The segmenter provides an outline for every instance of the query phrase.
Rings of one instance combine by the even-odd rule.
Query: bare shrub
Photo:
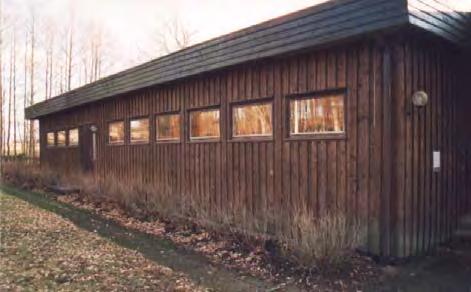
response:
[[[2,161],[2,181],[10,183],[21,187],[27,189],[40,188],[44,188],[52,185],[56,185],[61,179],[59,175],[46,167],[40,167],[38,163],[29,162],[21,160],[16,161]]]
[[[282,241],[286,243],[287,248],[293,251],[298,261],[308,266],[314,265],[318,267],[327,266],[338,266],[342,264],[349,258],[352,251],[364,243],[366,236],[366,227],[357,220],[348,220],[347,216],[341,211],[336,212],[332,211],[317,219],[311,214],[305,210],[297,210],[292,217],[291,226],[291,232],[288,234],[281,234]]]
[[[205,200],[197,200],[190,194],[177,195],[172,193],[169,186],[140,183],[126,183],[112,175],[99,179],[91,175],[77,174],[70,175],[58,174],[45,167],[41,167],[37,164],[27,164],[18,161],[4,163],[2,175],[8,182],[24,188],[45,188],[51,185],[61,184],[72,185],[80,189],[80,196],[86,196],[97,202],[111,201],[117,203],[123,210],[140,219],[147,219],[152,216],[167,220],[177,220],[182,219],[193,222],[202,227],[222,233],[231,234],[247,242],[255,240],[270,240],[279,242],[282,251],[294,256],[297,262],[307,266],[337,266],[350,258],[351,251],[364,243],[366,235],[366,227],[359,222],[348,218],[342,211],[331,211],[320,217],[315,217],[308,211],[304,209],[298,209],[288,216],[286,210],[274,210],[268,209],[253,211],[241,206],[228,206],[224,209],[210,210]]]

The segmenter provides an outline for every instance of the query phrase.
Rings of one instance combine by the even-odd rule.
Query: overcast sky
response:
[[[138,55],[138,49],[153,47],[151,43],[153,35],[159,27],[173,19],[178,19],[185,27],[193,32],[192,43],[197,43],[279,16],[321,3],[327,0],[239,0],[235,1],[213,0],[3,0],[9,5],[15,6],[15,10],[19,14],[27,14],[31,6],[35,7],[37,15],[54,19],[57,25],[67,20],[70,5],[76,8],[74,13],[77,23],[88,23],[92,21],[99,23],[104,26],[109,38],[121,49],[121,53],[130,57]],[[450,0],[463,10],[471,10],[471,0]]]
[[[122,47],[122,51],[132,55],[140,48],[148,48],[153,35],[159,26],[176,18],[188,29],[193,32],[192,43],[198,43],[263,21],[308,7],[326,1],[324,0],[241,0],[233,1],[211,0],[5,0],[7,6],[13,6],[13,11],[20,15],[26,15],[33,6],[39,16],[54,19],[57,25],[67,20],[69,9],[72,4],[77,23],[88,23],[92,21],[103,24],[106,31],[117,45]]]

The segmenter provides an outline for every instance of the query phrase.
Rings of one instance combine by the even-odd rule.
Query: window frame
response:
[[[182,142],[183,141],[184,133],[184,129],[185,125],[184,120],[184,116],[181,110],[177,110],[179,111],[175,111],[161,112],[154,115],[154,122],[153,120],[154,127],[154,134],[155,142],[159,144],[172,144],[170,143],[178,144]],[[158,136],[158,117],[163,116],[168,116],[171,115],[178,115],[180,120],[179,131],[179,138],[177,139],[159,139]]]
[[[66,129],[56,130],[55,141],[56,147],[58,147],[63,148],[68,146],[67,131]],[[64,143],[63,145],[59,145],[59,134],[60,132],[64,132]]]
[[[79,127],[72,127],[74,128],[69,128],[67,131],[67,137],[66,135],[67,141],[67,146],[70,147],[79,147],[80,141],[80,132]],[[70,131],[73,130],[77,130],[77,136],[78,140],[77,144],[75,144],[71,145],[70,140]]]
[[[46,148],[55,148],[57,145],[57,138],[56,131],[47,131],[46,134]],[[48,142],[48,134],[49,134],[52,133],[54,137],[54,139],[52,140],[54,140],[52,145],[51,146]]]
[[[129,118],[125,124],[125,139],[126,141],[126,136],[129,144],[130,145],[145,145],[150,143],[152,139],[151,135],[152,131],[151,127],[152,121],[151,116],[145,115],[141,116],[137,116]],[[137,120],[142,120],[147,118],[148,122],[148,139],[145,141],[132,141],[131,136],[131,122]],[[126,134],[126,128],[128,129],[127,132],[127,136]]]
[[[187,110],[187,120],[186,118],[187,124],[186,122],[187,133],[186,135],[189,143],[205,143],[218,142],[222,141],[223,137],[223,111],[221,105],[211,105],[213,106],[209,106],[193,108]],[[193,112],[204,111],[213,111],[218,109],[219,113],[219,136],[215,137],[191,137],[191,115]]]
[[[266,97],[264,98],[260,98],[248,100],[239,101],[231,102],[229,105],[229,125],[230,137],[229,142],[260,141],[271,141],[274,139],[275,131],[275,103],[273,97]],[[262,105],[267,104],[271,105],[271,119],[272,129],[271,134],[267,135],[252,135],[234,136],[234,109],[238,107],[250,106],[255,105]]]
[[[348,110],[347,112],[348,107],[347,102],[348,90],[345,88],[340,88],[338,89],[329,89],[321,91],[316,91],[287,95],[285,99],[285,118],[284,120],[286,131],[284,138],[286,141],[292,140],[347,140],[348,124]],[[331,97],[332,96],[339,96],[342,98],[344,111],[344,128],[343,132],[320,132],[293,134],[291,132],[290,118],[291,112],[290,102],[293,100],[301,100],[318,99]]]
[[[123,119],[119,119],[111,120],[107,122],[106,133],[106,139],[107,143],[105,143],[109,146],[122,146],[126,144],[126,136],[127,131],[126,127],[127,123],[126,124],[126,119],[122,118]],[[116,122],[123,122],[124,124],[124,132],[123,141],[117,142],[111,142],[110,139],[110,124],[114,123],[118,123]]]

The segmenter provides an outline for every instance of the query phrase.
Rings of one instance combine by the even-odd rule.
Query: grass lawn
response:
[[[0,291],[35,290],[75,291],[79,290],[96,291],[103,290],[110,291],[114,290],[195,291],[204,290],[192,282],[183,274],[145,259],[140,253],[124,248],[97,235],[79,228],[56,214],[42,210],[14,197],[8,195],[0,191]]]

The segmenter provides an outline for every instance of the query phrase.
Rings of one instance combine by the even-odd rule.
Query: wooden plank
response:
[[[382,147],[381,143],[382,135],[382,92],[382,54],[380,46],[376,45],[373,51],[372,58],[372,99],[370,103],[371,120],[370,131],[370,149],[369,184],[370,194],[369,198],[368,245],[372,252],[379,254],[380,250],[380,214],[381,206],[380,202],[381,198],[382,163]]]
[[[347,125],[349,126],[348,130],[347,167],[348,176],[347,177],[347,190],[348,198],[347,211],[348,217],[356,219],[357,211],[356,204],[356,200],[358,192],[357,183],[357,147],[358,143],[357,130],[358,82],[358,50],[356,47],[348,52],[347,74],[347,85],[349,89],[347,97]]]
[[[365,44],[360,49],[358,75],[358,114],[356,124],[357,122],[358,132],[357,131],[358,138],[357,155],[358,163],[358,191],[357,202],[359,219],[360,219],[362,223],[366,223],[368,218],[368,205],[369,193],[368,184],[369,162],[369,120],[370,116],[369,109],[370,87],[370,55],[371,49],[369,44]]]
[[[405,68],[404,51],[402,45],[397,45],[393,47],[394,61],[394,67],[393,76],[394,84],[392,90],[393,97],[392,118],[394,140],[394,146],[392,150],[392,154],[394,158],[392,163],[392,167],[394,171],[392,180],[391,191],[392,196],[391,200],[395,201],[393,209],[396,215],[394,242],[393,252],[398,256],[402,257],[406,255],[405,246],[405,206],[406,202],[405,193],[405,148],[406,144],[405,129],[405,117],[404,113],[405,103],[404,72]]]
[[[327,197],[327,172],[325,171],[327,168],[327,149],[325,141],[320,141],[318,145],[318,164],[319,168],[318,177],[318,205],[319,217],[321,218],[326,215],[328,206],[327,203],[328,198]]]
[[[391,216],[390,212],[391,208],[391,191],[392,183],[391,179],[392,175],[392,139],[391,135],[392,131],[392,115],[391,111],[392,107],[391,84],[392,80],[391,63],[391,54],[390,50],[387,46],[383,53],[383,87],[383,119],[382,146],[383,150],[382,155],[382,163],[383,167],[382,174],[383,178],[382,183],[381,212],[381,226],[382,234],[380,243],[381,247],[381,253],[386,255],[391,253]]]
[[[309,196],[308,185],[310,184],[309,180],[308,171],[309,155],[307,142],[300,142],[299,145],[298,160],[299,158],[299,196],[300,206],[304,208],[311,213],[311,207],[312,206],[308,205],[309,200]]]
[[[417,110],[418,114],[418,124],[417,122],[419,143],[418,147],[419,151],[418,153],[419,157],[418,168],[418,212],[419,216],[418,239],[418,252],[423,253],[425,248],[425,178],[425,158],[427,153],[425,153],[425,113],[423,108],[420,108]],[[418,52],[417,56],[418,58],[418,66],[417,70],[418,78],[418,88],[424,88],[425,84],[425,63],[424,56],[422,52]]]
[[[406,99],[404,111],[405,111],[405,194],[404,192],[405,201],[405,256],[413,255],[414,249],[414,214],[416,213],[413,207],[414,203],[413,182],[414,182],[413,173],[413,145],[414,141],[413,132],[413,104],[409,101],[407,103],[407,98],[413,95],[412,81],[412,62],[411,49],[409,44],[405,44],[404,47],[404,78],[405,94],[404,98]]]
[[[286,151],[289,151],[289,169],[290,175],[288,179],[290,180],[290,193],[292,205],[293,210],[300,210],[303,206],[300,196],[299,185],[300,187],[299,172],[300,172],[299,167],[300,162],[299,161],[299,142],[292,142],[288,144],[289,146]]]

